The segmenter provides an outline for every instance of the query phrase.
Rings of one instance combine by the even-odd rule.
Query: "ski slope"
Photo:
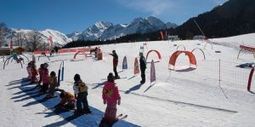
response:
[[[255,45],[255,33],[227,38],[211,39],[212,44],[207,44],[203,41],[196,40],[174,41],[162,41],[117,44],[105,45],[100,46],[103,52],[103,60],[98,61],[91,57],[86,57],[79,55],[76,60],[72,60],[74,54],[61,54],[50,57],[51,62],[46,58],[42,57],[36,63],[38,68],[42,62],[49,62],[49,71],[53,71],[58,72],[61,61],[65,61],[65,66],[64,81],[61,82],[60,88],[72,92],[73,77],[76,73],[80,73],[82,80],[89,86],[89,91],[88,100],[92,113],[69,121],[66,119],[73,113],[67,112],[57,115],[51,112],[51,108],[58,103],[59,99],[58,97],[45,101],[41,99],[46,95],[38,95],[37,90],[33,88],[35,84],[28,84],[22,79],[27,77],[25,66],[22,70],[20,65],[13,62],[6,66],[5,70],[0,69],[0,101],[1,127],[14,127],[65,126],[96,127],[99,123],[106,107],[103,103],[101,96],[103,84],[109,72],[112,72],[112,57],[108,54],[115,49],[119,57],[119,62],[118,69],[121,79],[116,80],[121,96],[121,105],[118,106],[118,113],[128,114],[127,118],[115,124],[116,127],[135,127],[139,126],[146,127],[253,127],[255,123],[254,117],[255,113],[255,95],[246,91],[248,77],[251,69],[235,67],[240,64],[254,62],[253,54],[245,54],[241,53],[240,57],[237,61],[238,47],[239,44]],[[146,80],[146,84],[139,84],[140,80],[140,75],[134,76],[133,71],[134,60],[138,55],[140,48],[144,43],[146,44],[144,48],[145,55],[150,50],[156,50],[160,52],[162,58],[160,61],[154,53],[151,53],[147,61]],[[199,48],[204,51],[206,59],[204,59],[202,53],[198,50],[194,51],[197,61],[197,69],[188,69],[189,63],[185,55],[180,55],[176,64],[176,71],[168,70],[168,62],[171,54],[177,50],[177,46],[181,50],[185,49],[189,51],[195,48]],[[152,59],[160,62],[155,63],[156,71],[156,82],[151,84],[150,81],[150,62]],[[128,70],[121,70],[123,57],[127,55],[128,65]],[[255,87],[253,85],[251,90],[255,91]],[[31,55],[27,54],[26,55],[31,58]],[[0,65],[3,66],[3,61]]]

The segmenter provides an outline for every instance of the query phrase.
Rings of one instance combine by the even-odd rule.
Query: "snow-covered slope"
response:
[[[229,46],[237,48],[239,48],[240,45],[244,45],[248,46],[255,47],[255,34],[253,33],[249,33],[251,34],[246,34],[237,36],[231,37],[220,38],[210,39],[211,41],[216,43]]]
[[[61,82],[60,88],[73,93],[72,87],[73,77],[76,73],[80,74],[82,79],[88,86],[88,101],[93,114],[85,115],[70,121],[67,121],[72,112],[67,112],[59,114],[54,114],[51,108],[59,102],[59,97],[43,101],[42,100],[45,95],[38,94],[38,89],[33,89],[36,84],[29,84],[21,79],[27,77],[26,69],[14,62],[7,64],[5,71],[0,67],[0,101],[0,114],[5,117],[0,117],[1,126],[8,127],[18,126],[23,127],[32,126],[60,126],[97,127],[102,117],[106,107],[101,98],[103,83],[106,79],[108,73],[112,71],[112,56],[108,54],[115,49],[119,57],[118,71],[121,79],[115,81],[120,91],[121,99],[121,105],[118,106],[118,113],[128,114],[127,118],[116,123],[115,127],[134,127],[138,126],[147,127],[253,127],[255,123],[254,119],[255,111],[255,102],[254,93],[247,92],[247,80],[250,72],[250,68],[240,68],[236,65],[253,62],[254,59],[252,54],[242,54],[239,59],[235,59],[239,49],[233,48],[232,44],[238,37],[244,44],[252,40],[252,34],[249,34],[230,38],[217,39],[217,44],[210,45],[198,40],[174,41],[163,41],[132,43],[115,44],[98,46],[103,50],[103,60],[98,61],[91,57],[84,57],[84,55],[78,55],[76,60],[73,59],[74,54],[59,54],[50,58],[50,62],[46,57],[40,57],[36,64],[38,68],[41,63],[49,62],[49,71],[53,71],[57,72],[61,61],[65,62],[65,66],[64,81]],[[134,58],[137,58],[142,45],[144,46],[145,54],[150,50],[157,50],[161,56],[160,60],[155,52],[151,52],[147,59],[146,84],[140,84],[140,75],[134,76],[133,71]],[[197,65],[196,69],[189,68],[189,61],[185,54],[180,54],[176,62],[175,71],[168,69],[169,58],[177,49],[190,51],[195,48],[200,49],[193,52],[197,61]],[[156,73],[156,83],[150,83],[150,62],[152,59],[156,61],[155,65]],[[122,70],[121,65],[123,57],[127,56],[128,66],[128,70]],[[252,82],[251,90],[255,92],[255,87]],[[202,52],[203,51],[205,55],[205,60]],[[1,67],[4,64],[0,62]],[[250,44],[255,44],[251,41]],[[224,42],[224,45],[219,44]]]

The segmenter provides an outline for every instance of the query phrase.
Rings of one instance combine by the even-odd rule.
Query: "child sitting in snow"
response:
[[[61,100],[60,103],[55,106],[55,109],[58,110],[73,110],[75,107],[75,99],[74,95],[73,95],[70,93],[63,90],[60,95]]]
[[[57,82],[58,84],[56,74],[53,70],[50,74],[49,81],[49,92],[47,96],[45,97],[50,98],[54,97],[55,88],[57,87]]]
[[[117,109],[117,104],[120,105],[121,99],[118,89],[118,88],[115,84],[114,80],[115,78],[112,73],[109,73],[108,78],[107,76],[107,81],[104,85],[102,94],[103,102],[104,104],[108,104],[107,105],[105,112],[104,117],[102,120],[103,123],[101,125],[104,123],[107,123],[109,125],[113,124],[117,119],[116,117]]]

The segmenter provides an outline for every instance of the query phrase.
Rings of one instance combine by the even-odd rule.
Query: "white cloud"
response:
[[[165,12],[165,11],[170,9],[172,8],[174,4],[173,0],[116,0],[119,2],[123,5],[124,5],[130,8],[145,12],[150,13],[150,15],[156,16],[160,15]]]

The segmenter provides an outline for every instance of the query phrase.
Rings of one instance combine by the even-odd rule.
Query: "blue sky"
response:
[[[0,0],[0,22],[5,22],[8,27],[15,28],[19,28],[41,30],[48,28],[58,30],[64,33],[70,33],[76,31],[83,31],[89,26],[93,24],[98,21],[107,21],[111,22],[115,24],[120,23],[128,23],[137,17],[142,17],[155,16],[165,22],[172,22],[180,25],[190,18],[196,16],[201,13],[209,11],[216,6],[222,4],[227,0]]]

